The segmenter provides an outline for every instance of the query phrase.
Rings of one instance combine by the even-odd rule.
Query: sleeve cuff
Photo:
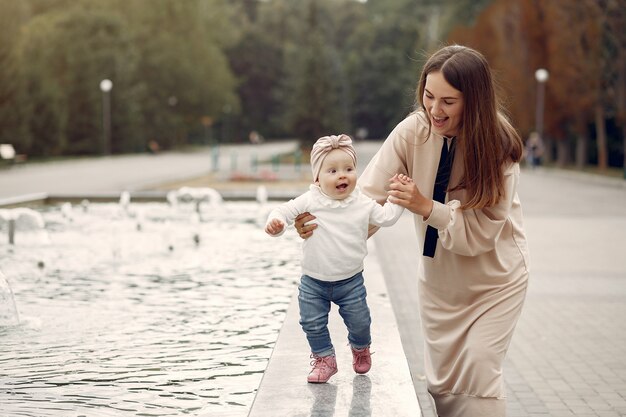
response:
[[[447,227],[450,222],[451,212],[451,207],[445,204],[441,203],[437,201],[433,201],[433,208],[431,213],[428,219],[424,220],[424,223],[437,229],[443,229]]]

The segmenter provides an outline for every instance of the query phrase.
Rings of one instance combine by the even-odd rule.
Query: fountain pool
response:
[[[261,227],[267,213],[264,205],[256,202],[224,202],[199,211],[193,205],[156,203],[122,205],[110,203],[84,204],[72,208],[55,206],[38,209],[45,223],[45,230],[15,233],[15,244],[0,243],[1,269],[10,284],[19,314],[19,324],[0,326],[0,402],[3,416],[213,416],[246,416],[276,340],[299,275],[299,240],[295,233],[287,233],[281,240],[266,236]]]

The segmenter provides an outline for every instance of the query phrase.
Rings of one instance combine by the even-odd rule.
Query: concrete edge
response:
[[[48,193],[35,193],[22,195],[0,199],[0,207],[4,207],[7,208],[17,206],[27,205],[32,204],[41,204],[45,202],[48,198]]]
[[[51,204],[62,202],[79,202],[83,200],[88,200],[94,202],[114,202],[119,201],[121,192],[79,193],[51,194],[42,192],[43,193],[35,193],[0,199],[0,208],[7,208],[28,205]],[[131,201],[148,202],[152,202],[167,201],[167,191],[129,191]],[[256,190],[236,190],[217,190],[225,201],[254,201],[257,199]],[[302,193],[302,190],[268,190],[267,196],[268,200],[275,201],[284,201],[295,198]]]
[[[352,369],[352,359],[349,347],[345,345],[347,332],[334,304],[330,311],[329,328],[335,347],[339,371],[327,384],[308,384],[305,379],[310,369],[308,357],[309,349],[306,339],[299,325],[299,310],[296,290],[289,307],[277,340],[249,412],[249,417],[273,417],[279,415],[294,417],[323,417],[336,415],[340,416],[365,417],[389,415],[396,417],[418,417],[422,415],[418,399],[416,395],[406,356],[400,338],[399,329],[379,263],[376,247],[368,242],[369,254],[365,262],[364,276],[368,294],[368,302],[372,316],[372,370],[364,375],[356,375]]]

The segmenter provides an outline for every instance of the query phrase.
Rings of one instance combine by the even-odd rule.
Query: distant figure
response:
[[[264,139],[262,135],[260,135],[257,131],[253,130],[254,131],[251,131],[249,135],[249,139],[250,143],[255,144],[257,144],[262,143]]]
[[[331,302],[336,304],[348,330],[348,338],[353,357],[353,368],[356,373],[363,374],[369,371],[371,364],[370,350],[371,336],[370,330],[371,318],[366,296],[363,273],[363,264],[367,251],[368,225],[390,226],[396,223],[403,211],[399,205],[389,203],[382,206],[361,192],[357,185],[356,154],[350,138],[346,135],[321,137],[314,145],[311,154],[313,181],[308,192],[275,208],[269,215],[265,228],[266,233],[272,236],[279,236],[284,233],[286,225],[291,224],[300,213],[307,212],[315,214],[319,228],[315,235],[303,242],[302,274],[299,289],[300,322],[310,345],[313,368],[306,379],[310,383],[326,383],[337,371],[335,352],[327,326]],[[389,181],[412,184],[412,180],[405,176],[394,175]]]
[[[159,153],[160,149],[159,143],[154,140],[151,140],[148,144],[148,148],[150,152],[150,153],[155,154]]]
[[[368,129],[364,127],[361,127],[357,129],[355,133],[356,138],[360,140],[364,140],[367,138],[368,134]]]
[[[541,165],[541,160],[544,150],[543,142],[541,137],[539,133],[532,131],[529,136],[526,143],[526,161],[528,165],[532,168],[534,168]]]

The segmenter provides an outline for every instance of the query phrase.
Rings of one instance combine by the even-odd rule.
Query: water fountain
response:
[[[130,193],[127,191],[123,191],[120,195],[119,204],[122,209],[127,212],[128,212],[129,207],[131,199]]]
[[[256,194],[256,201],[260,204],[266,204],[268,201],[268,192],[266,186],[262,185],[261,185],[257,187]]]
[[[1,317],[20,312],[18,324],[0,329],[0,363],[12,364],[2,370],[0,393],[3,415],[42,416],[92,415],[105,416],[148,414],[158,416],[198,415],[225,416],[246,416],[277,337],[298,276],[299,242],[295,236],[270,241],[254,221],[260,211],[258,202],[224,202],[214,191],[181,189],[172,194],[166,203],[133,203],[131,212],[139,213],[134,218],[120,211],[120,202],[88,203],[88,210],[72,210],[72,222],[58,205],[35,210],[50,236],[47,243],[29,241],[18,228],[15,245],[0,244],[3,271],[15,279],[12,292],[0,279]],[[198,201],[211,205],[200,222]],[[4,219],[17,213],[1,212]],[[136,228],[141,217],[141,232]]]
[[[60,210],[64,217],[66,219],[71,222],[72,220],[73,222],[73,208],[71,203],[70,202],[66,202],[61,205],[61,206]]]
[[[6,209],[0,209],[0,230],[5,229],[7,230],[8,240],[9,244],[14,245],[16,242],[16,232],[27,232],[26,237],[36,232],[43,231],[45,225],[42,215],[36,211],[30,208],[23,208]]]
[[[19,324],[19,317],[12,289],[5,275],[0,270],[0,329],[7,326],[14,326]]]
[[[210,206],[215,206],[221,204],[223,201],[221,194],[215,189],[207,187],[182,187],[176,191],[174,195],[177,201],[186,203],[190,202],[194,203],[197,213],[201,213],[201,204],[205,203],[209,203]]]

